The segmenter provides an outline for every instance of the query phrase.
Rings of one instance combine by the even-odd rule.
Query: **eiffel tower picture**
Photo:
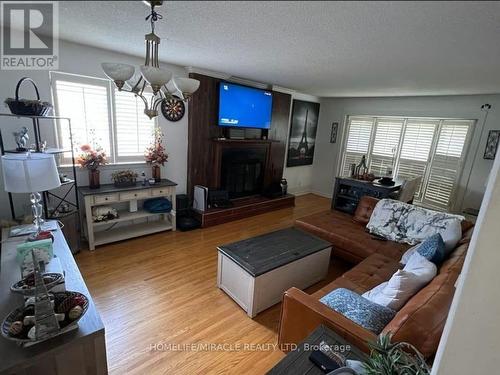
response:
[[[302,158],[306,156],[309,150],[309,148],[307,138],[307,126],[308,116],[309,110],[307,109],[304,123],[304,127],[302,135],[302,137],[297,148],[299,152],[299,157],[303,157]]]
[[[293,105],[287,159],[287,167],[306,165],[311,165],[313,161],[316,133],[318,124],[319,110],[319,103],[294,100]]]

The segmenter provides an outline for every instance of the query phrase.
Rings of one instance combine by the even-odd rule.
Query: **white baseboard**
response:
[[[331,193],[327,193],[318,191],[313,189],[311,189],[310,193],[321,196],[327,198],[331,199],[332,198]]]

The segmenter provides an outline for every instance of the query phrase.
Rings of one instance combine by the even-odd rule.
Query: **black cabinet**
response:
[[[397,191],[401,188],[402,182],[396,179],[395,184],[390,186],[381,185],[376,182],[372,182],[344,177],[336,177],[331,208],[351,214],[353,214],[362,196],[368,195],[379,199],[388,198],[392,193]]]

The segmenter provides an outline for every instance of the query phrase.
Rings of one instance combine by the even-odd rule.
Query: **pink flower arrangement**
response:
[[[164,163],[168,161],[168,155],[165,151],[162,141],[163,134],[159,128],[154,129],[154,139],[150,146],[147,147],[145,151],[145,159],[147,163],[155,165],[164,165]]]
[[[81,153],[77,156],[77,162],[81,168],[86,168],[90,170],[96,170],[100,166],[107,164],[107,157],[105,152],[98,144],[94,150],[89,144],[85,144],[80,146]]]

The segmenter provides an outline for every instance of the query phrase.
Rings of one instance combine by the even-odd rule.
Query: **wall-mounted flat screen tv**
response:
[[[236,84],[227,82],[221,82],[219,92],[219,109],[218,124],[222,126],[248,128],[254,128],[269,129],[271,124],[272,102],[272,92],[268,90],[264,90]]]

